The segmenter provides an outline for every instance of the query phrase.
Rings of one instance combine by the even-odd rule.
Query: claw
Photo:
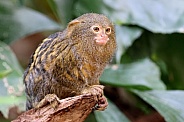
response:
[[[51,104],[53,108],[56,108],[57,107],[59,102],[60,102],[59,98],[54,94],[48,94],[43,98],[45,99],[43,99],[37,104],[35,106],[36,109],[40,108],[48,104],[48,103]]]
[[[83,91],[82,93],[85,94],[89,93],[93,95],[93,96],[97,96],[96,100],[97,102],[97,106],[96,106],[92,109],[97,110],[98,110],[102,111],[106,109],[108,105],[107,99],[105,97],[103,93],[103,90],[104,86],[102,85],[95,85],[91,86],[84,90]]]

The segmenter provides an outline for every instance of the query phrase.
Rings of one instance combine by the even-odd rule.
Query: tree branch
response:
[[[30,122],[28,121],[37,122],[60,122],[58,121],[65,122],[83,122],[92,111],[96,104],[98,103],[97,96],[90,94],[85,94],[81,95],[60,100],[58,107],[54,108],[53,108],[52,104],[47,105],[41,108],[36,109],[32,109],[28,111],[25,112],[19,116],[17,116],[19,117],[11,122]]]

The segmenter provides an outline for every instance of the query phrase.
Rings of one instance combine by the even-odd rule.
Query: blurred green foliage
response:
[[[138,96],[149,104],[161,114],[167,122],[184,122],[184,109],[183,105],[184,99],[184,77],[183,73],[184,61],[184,34],[184,1],[180,0],[169,0],[171,1],[163,0],[158,1],[152,0],[147,1],[145,0],[115,0],[92,0],[39,0],[6,0],[0,1],[0,88],[0,109],[7,118],[9,108],[13,105],[18,105],[22,111],[22,105],[25,101],[22,79],[23,71],[12,51],[8,46],[10,43],[34,33],[50,30],[56,30],[65,28],[70,20],[82,14],[91,12],[102,13],[109,17],[114,23],[116,27],[116,35],[118,46],[117,52],[113,64],[109,65],[100,79],[102,83],[115,87],[122,87]],[[105,122],[110,122],[115,121],[119,122],[123,120],[126,122],[130,121],[115,105],[113,102],[109,101],[109,108],[103,112],[96,112],[86,120],[88,121]],[[10,102],[2,102],[7,99]]]

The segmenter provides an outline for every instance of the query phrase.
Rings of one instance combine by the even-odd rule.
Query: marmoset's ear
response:
[[[74,20],[70,22],[69,23],[67,27],[70,28],[71,28],[76,25],[80,23],[80,21],[78,20]]]
[[[74,20],[70,22],[69,23],[67,27],[67,31],[68,29],[67,35],[70,35],[72,33],[75,26],[81,22],[78,20]]]

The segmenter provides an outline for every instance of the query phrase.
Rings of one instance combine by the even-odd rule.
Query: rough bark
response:
[[[11,122],[15,122],[54,122],[83,122],[86,118],[92,111],[96,104],[98,103],[97,96],[90,94],[84,94],[82,95],[81,95],[60,100],[57,107],[55,108],[51,105],[53,104],[49,104],[41,108],[36,109],[32,109],[23,113],[16,119]]]

